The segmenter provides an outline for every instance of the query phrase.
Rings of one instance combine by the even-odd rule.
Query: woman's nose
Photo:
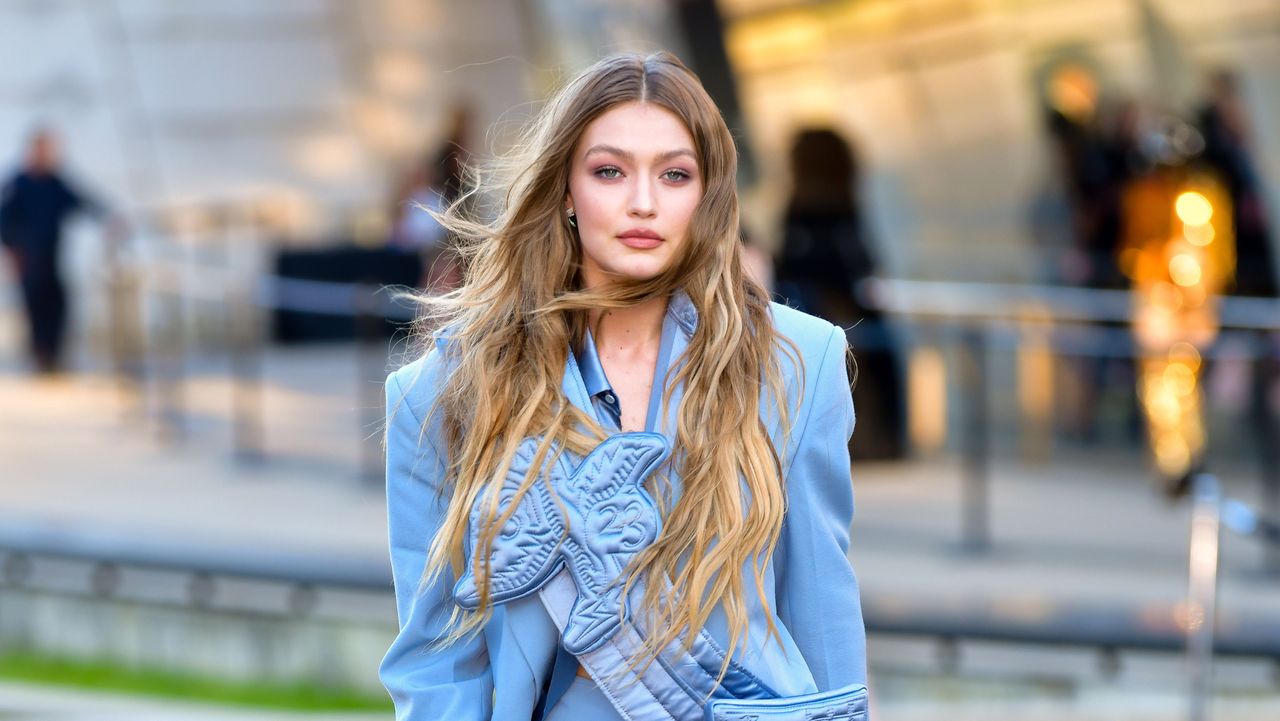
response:
[[[638,217],[652,217],[656,212],[653,190],[649,181],[642,180],[633,184],[629,200],[628,214]]]

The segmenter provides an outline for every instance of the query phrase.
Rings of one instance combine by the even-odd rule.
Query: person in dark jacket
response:
[[[863,423],[851,449],[855,459],[893,459],[905,456],[905,405],[897,343],[889,323],[878,309],[865,305],[854,290],[861,281],[876,274],[877,266],[858,196],[860,169],[856,147],[835,131],[827,128],[803,129],[794,139],[791,154],[792,191],[783,222],[783,242],[776,266],[776,290],[792,306],[846,328],[862,381],[855,384],[853,395]]]
[[[1236,268],[1232,293],[1236,295],[1271,298],[1280,297],[1280,284],[1277,280],[1271,222],[1267,212],[1265,183],[1256,163],[1253,134],[1238,77],[1232,70],[1222,69],[1211,75],[1209,99],[1199,112],[1197,120],[1206,144],[1201,161],[1218,172],[1230,194],[1236,247]],[[1275,387],[1280,378],[1280,334],[1257,331],[1257,347],[1270,350],[1253,358],[1249,410],[1249,426],[1254,434],[1259,463],[1263,469],[1275,468],[1280,462],[1280,450],[1274,442],[1280,422],[1274,409]],[[1280,484],[1266,491],[1273,497],[1280,498]],[[1275,473],[1268,475],[1269,484],[1278,484]]]
[[[1209,101],[1198,112],[1198,124],[1206,142],[1202,160],[1221,174],[1231,197],[1238,266],[1233,292],[1239,296],[1276,297],[1280,292],[1275,273],[1270,224],[1266,209],[1265,190],[1253,156],[1251,131],[1236,75],[1229,70],[1220,70],[1211,77]]]
[[[60,369],[68,301],[65,286],[59,270],[59,258],[65,221],[74,214],[82,211],[101,218],[107,214],[102,206],[76,189],[64,177],[59,168],[57,139],[50,130],[41,129],[33,133],[23,166],[0,189],[0,238],[19,282],[28,323],[30,352],[37,371],[44,374],[55,372]]]

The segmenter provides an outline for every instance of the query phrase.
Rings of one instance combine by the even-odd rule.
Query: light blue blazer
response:
[[[781,360],[792,417],[792,433],[779,438],[778,421],[767,409],[763,419],[782,455],[788,505],[780,540],[766,570],[765,589],[782,644],[768,637],[764,606],[757,600],[750,607],[748,644],[735,652],[734,660],[782,695],[791,696],[866,682],[865,637],[857,580],[847,556],[854,501],[847,444],[855,424],[845,362],[846,340],[843,331],[827,322],[781,305],[771,304],[776,329],[795,344],[805,365],[803,374],[783,352]],[[529,720],[552,671],[560,635],[536,594],[500,605],[479,635],[439,651],[428,648],[443,632],[450,615],[454,580],[446,575],[438,584],[421,588],[426,551],[442,520],[445,501],[437,492],[443,471],[441,451],[444,445],[437,417],[423,430],[444,372],[440,347],[393,373],[387,378],[387,492],[390,546],[400,630],[380,666],[381,679],[393,698],[399,721],[498,719],[502,721]],[[664,321],[659,379],[678,363],[698,322],[696,310],[682,291],[673,295]],[[569,400],[599,418],[578,363],[571,355],[561,387]],[[718,608],[706,628],[724,649],[728,640],[726,615]],[[661,431],[671,440],[682,389],[676,387]],[[673,487],[679,490],[679,479],[672,470]]]

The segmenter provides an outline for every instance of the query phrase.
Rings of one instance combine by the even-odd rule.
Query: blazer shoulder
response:
[[[446,371],[443,351],[433,345],[430,351],[424,355],[389,373],[386,382],[386,391],[389,403],[405,403],[416,417],[423,420],[429,414],[446,379]]]
[[[828,346],[837,327],[828,321],[776,302],[770,302],[776,332],[796,345],[802,356],[806,358],[821,357]]]

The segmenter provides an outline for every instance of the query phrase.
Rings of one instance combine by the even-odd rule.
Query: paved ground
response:
[[[934,682],[929,688],[920,688],[913,696],[880,705],[876,710],[877,721],[988,721],[995,719],[1015,719],[1019,721],[1181,721],[1186,718],[1183,700],[1171,693],[1136,692],[1132,689],[1091,689],[1071,695],[1047,693],[1033,698],[1020,689],[1013,694],[993,686],[975,691],[971,682],[951,687],[952,698],[940,699]],[[0,721],[299,721],[386,721],[390,714],[344,713],[337,714],[274,712],[234,709],[198,704],[133,698],[126,696],[0,683]],[[1237,721],[1274,721],[1280,704],[1264,699],[1234,698],[1218,701],[1213,708],[1215,718]]]
[[[381,414],[380,367],[363,370],[356,349],[341,347],[273,350],[265,361],[261,402],[267,430],[260,438],[267,460],[248,466],[235,462],[231,446],[229,385],[219,356],[195,357],[184,398],[189,432],[181,443],[165,442],[147,410],[158,402],[123,393],[86,359],[75,376],[37,382],[24,375],[11,355],[0,355],[0,519],[95,528],[143,537],[248,549],[274,548],[385,557],[385,522],[380,487],[363,479],[368,441]],[[1122,604],[1135,609],[1167,607],[1185,595],[1188,508],[1164,502],[1152,492],[1141,459],[1122,452],[1086,453],[1060,453],[1048,464],[996,458],[992,481],[992,552],[978,555],[958,551],[960,470],[952,460],[929,460],[900,464],[862,464],[855,468],[858,507],[853,556],[868,602],[980,604],[1014,613],[1066,603]],[[873,637],[870,647],[886,717],[902,719],[1179,719],[1182,674],[1176,658],[1127,659],[1119,680],[1102,681],[1092,654],[976,646],[965,651],[961,682],[937,673],[933,644]],[[95,696],[9,686],[0,688],[0,719],[268,719],[279,715],[234,713],[118,699],[101,705]],[[1225,539],[1221,610],[1224,619],[1245,613],[1280,619],[1280,582],[1260,575],[1261,555],[1255,540]],[[1229,696],[1222,719],[1280,718],[1280,691],[1264,665],[1243,663],[1218,674]],[[1221,470],[1233,492],[1250,498],[1253,469],[1246,465]],[[1076,679],[1064,691],[1060,679]]]
[[[304,716],[297,713],[230,709],[226,707],[138,698],[125,695],[6,683],[0,683],[0,720],[5,721],[296,721]],[[320,721],[385,721],[387,714],[353,713],[336,714],[306,713],[305,718]]]

